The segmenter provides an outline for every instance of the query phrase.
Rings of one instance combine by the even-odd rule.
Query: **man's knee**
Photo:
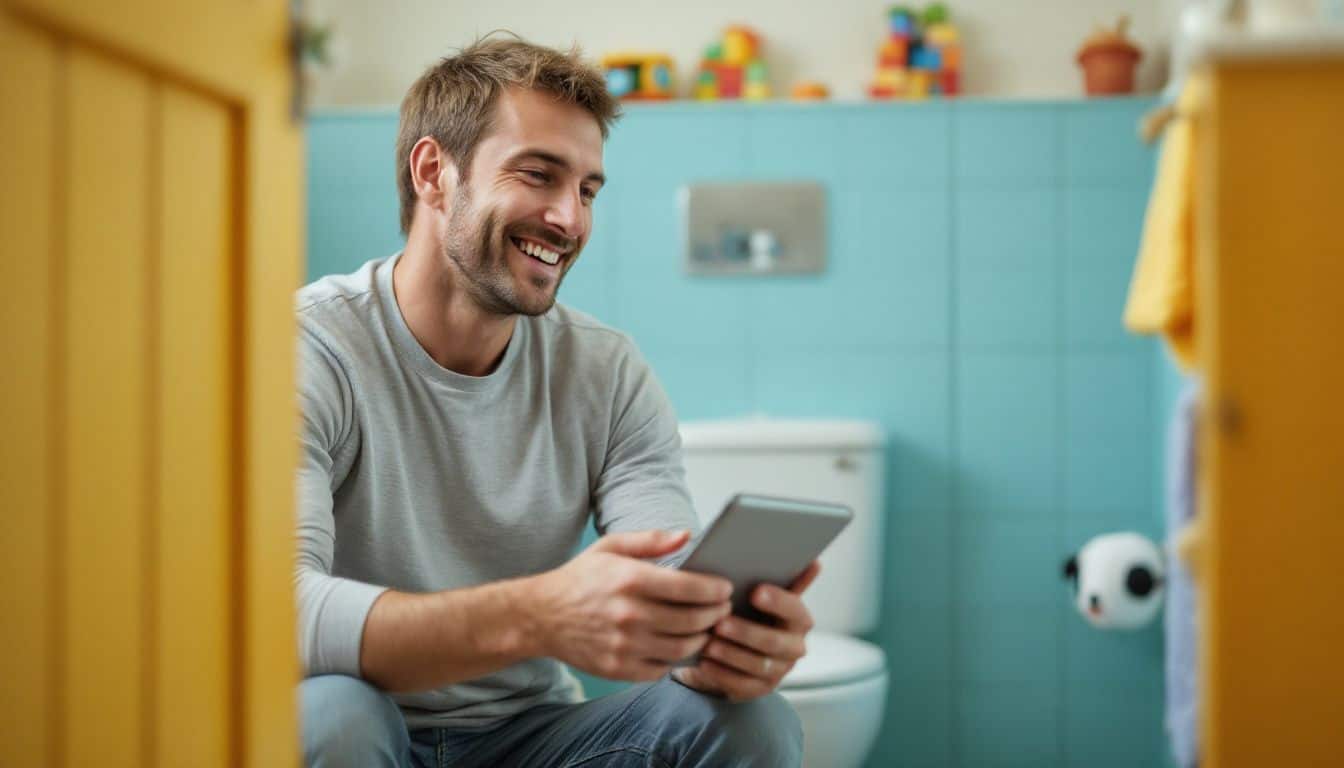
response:
[[[396,704],[380,690],[359,679],[341,675],[325,675],[304,680],[300,686],[302,733],[305,765],[311,768],[343,768],[347,766],[404,766],[407,762],[409,738],[404,721]]]
[[[659,686],[669,686],[666,696],[660,697],[669,710],[663,713],[672,727],[681,765],[797,766],[801,764],[802,748],[801,724],[793,707],[777,693],[745,702],[733,702],[694,691],[672,681],[662,681]]]

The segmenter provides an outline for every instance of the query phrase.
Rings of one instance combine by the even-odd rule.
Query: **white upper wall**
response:
[[[877,49],[886,34],[885,9],[892,3],[880,0],[698,0],[599,0],[560,2],[547,0],[418,0],[307,0],[309,17],[334,23],[338,63],[312,83],[312,107],[396,105],[415,78],[433,62],[490,30],[507,29],[538,43],[564,48],[577,41],[591,59],[619,50],[669,52],[677,62],[683,93],[704,49],[729,24],[743,23],[755,28],[763,37],[775,95],[787,95],[788,86],[801,78],[826,82],[836,99],[861,98],[873,73]],[[1146,52],[1138,70],[1140,90],[1156,90],[1164,83],[1168,42],[1179,0],[957,0],[947,3],[963,34],[963,88],[967,94],[997,97],[1068,97],[1082,94],[1081,73],[1074,60],[1078,46],[1098,22],[1112,23],[1121,13],[1131,16],[1130,34]]]

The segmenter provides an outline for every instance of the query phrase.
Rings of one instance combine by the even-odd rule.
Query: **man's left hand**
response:
[[[763,584],[756,588],[752,596],[752,605],[762,612],[778,618],[777,626],[768,626],[731,615],[719,621],[695,666],[677,669],[673,673],[678,681],[687,686],[708,693],[721,695],[733,701],[753,699],[771,693],[806,651],[804,637],[814,623],[800,596],[818,575],[820,563],[814,560],[787,590],[773,585]]]

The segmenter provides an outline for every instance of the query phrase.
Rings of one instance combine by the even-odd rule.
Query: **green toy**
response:
[[[947,6],[940,2],[935,2],[927,5],[919,18],[922,24],[926,27],[947,22],[950,15]]]

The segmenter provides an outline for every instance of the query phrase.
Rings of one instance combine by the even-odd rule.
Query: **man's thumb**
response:
[[[662,556],[675,551],[685,544],[689,537],[690,531],[685,529],[673,531],[653,530],[609,534],[599,539],[593,546],[594,550],[638,558],[649,558]]]

